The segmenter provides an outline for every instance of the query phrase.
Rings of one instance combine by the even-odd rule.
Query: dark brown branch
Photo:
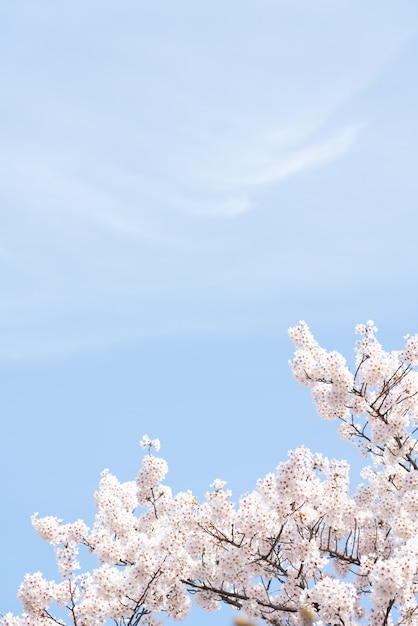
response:
[[[271,602],[264,602],[256,598],[252,598],[244,593],[240,593],[236,591],[231,592],[217,588],[202,582],[201,581],[197,582],[190,579],[182,580],[181,581],[197,593],[206,591],[216,595],[224,602],[232,605],[241,610],[243,601],[255,600],[259,606],[276,611],[281,611],[291,613],[296,613],[298,609],[297,608]]]

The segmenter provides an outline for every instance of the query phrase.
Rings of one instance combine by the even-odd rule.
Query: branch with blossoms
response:
[[[52,623],[80,626],[101,626],[111,619],[118,626],[157,626],[162,616],[180,620],[186,618],[192,602],[211,612],[225,604],[247,616],[235,622],[244,625],[259,620],[279,626],[358,626],[366,622],[372,626],[418,626],[418,533],[415,522],[418,516],[418,371],[418,336],[407,337],[404,350],[385,352],[376,338],[376,329],[372,322],[357,327],[356,361],[352,372],[341,354],[320,347],[303,321],[288,332],[295,345],[295,356],[290,365],[296,380],[311,389],[313,400],[322,419],[340,421],[339,433],[345,441],[356,444],[367,463],[362,472],[364,483],[350,489],[348,464],[299,447],[271,473],[258,480],[255,489],[234,502],[225,481],[215,480],[201,503],[189,492],[172,493],[165,480],[168,469],[166,461],[158,456],[160,442],[145,435],[141,443],[146,453],[136,479],[122,484],[105,469],[95,499],[98,514],[90,530],[81,519],[69,525],[54,517],[33,517],[32,522],[39,535],[54,547],[61,582],[49,581],[39,572],[26,576],[19,591],[24,613],[19,618],[8,613],[0,618],[0,626],[45,626]],[[79,558],[81,548],[97,557],[97,568],[82,573]]]

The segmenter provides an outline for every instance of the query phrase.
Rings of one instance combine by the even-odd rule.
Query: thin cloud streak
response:
[[[271,166],[269,170],[245,181],[247,185],[255,186],[280,182],[291,176],[311,168],[317,167],[341,156],[351,149],[358,135],[359,126],[349,126],[339,132],[336,136],[329,139],[301,149],[283,160],[280,164]]]
[[[274,133],[279,141],[273,142],[255,142],[253,149],[247,147],[247,154],[231,141],[228,152],[225,146],[222,153],[229,153],[229,161],[234,164],[230,170],[222,165],[217,172],[212,172],[210,178],[213,188],[218,188],[218,192],[212,202],[202,201],[191,202],[186,198],[182,208],[195,215],[215,218],[235,218],[256,208],[258,204],[253,201],[255,193],[263,193],[263,187],[281,183],[292,176],[300,174],[309,169],[322,166],[342,156],[352,148],[360,132],[360,125],[352,125],[344,128],[333,137],[292,150],[289,134],[285,146],[281,148],[280,141],[283,133]],[[219,154],[211,154],[211,159],[215,161]],[[300,131],[295,138],[300,143]],[[277,155],[271,154],[273,148]],[[241,173],[236,172],[241,168]]]
[[[119,199],[112,198],[111,194],[103,190],[99,190],[92,185],[84,182],[77,177],[70,174],[62,174],[57,165],[39,158],[36,159],[21,155],[7,162],[5,157],[1,158],[3,171],[8,173],[8,178],[12,181],[12,192],[17,195],[26,211],[35,212],[47,219],[52,213],[55,219],[60,215],[69,215],[84,222],[93,222],[95,226],[134,237],[145,236],[137,221],[129,219]],[[20,184],[13,184],[16,180]]]
[[[288,8],[297,21],[286,27],[287,11],[277,8],[277,24],[266,18],[263,27],[249,19],[243,29],[232,29],[211,9],[212,29],[193,28],[187,19],[173,29],[170,18],[146,6],[147,20],[138,20],[130,37],[111,19],[103,30],[91,28],[88,21],[56,30],[56,20],[51,21],[53,32],[60,33],[61,48],[42,45],[49,31],[38,13],[39,29],[33,29],[33,18],[26,20],[27,36],[15,35],[16,55],[5,55],[0,65],[8,71],[3,140],[0,157],[3,214],[0,218],[0,250],[3,305],[0,320],[4,337],[0,352],[7,355],[67,350],[149,334],[235,328],[239,320],[261,326],[270,319],[267,304],[273,293],[286,300],[295,288],[305,293],[314,284],[315,292],[353,275],[352,268],[336,267],[332,254],[351,249],[350,226],[345,224],[344,208],[334,213],[327,166],[349,154],[339,170],[358,167],[355,143],[367,142],[368,134],[357,121],[375,120],[366,95],[410,36],[409,19],[384,20],[380,11],[378,29],[373,9],[360,23],[355,9],[347,7],[348,21],[315,8],[322,35],[320,39],[310,20],[299,21],[299,9]],[[312,242],[315,199],[320,198],[322,213],[331,217],[327,234],[319,232]],[[372,257],[384,267],[385,259],[378,248]],[[21,56],[21,46],[27,44],[34,53]],[[90,11],[91,27],[96,25],[98,12]],[[235,23],[235,9],[230,7],[231,25]],[[100,39],[91,47],[91,31]],[[213,48],[214,32],[221,46]],[[297,185],[285,184],[298,175]],[[316,197],[307,197],[315,184]],[[74,55],[74,36],[80,44]]]

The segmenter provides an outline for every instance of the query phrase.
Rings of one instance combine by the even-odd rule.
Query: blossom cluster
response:
[[[151,452],[159,450],[160,442],[145,435],[140,445],[147,451],[135,480],[122,483],[105,469],[95,499],[97,515],[91,530],[81,520],[68,524],[54,517],[32,517],[33,527],[55,550],[61,582],[47,581],[40,572],[26,576],[18,592],[24,610],[20,618],[7,613],[0,618],[0,626],[37,626],[55,623],[83,626],[102,626],[110,619],[120,626],[157,625],[164,615],[181,621],[187,614],[192,601],[211,612],[224,603],[245,613],[246,619],[280,626],[329,625],[354,626],[366,623],[375,626],[398,624],[418,626],[418,529],[418,468],[416,431],[418,422],[418,338],[407,336],[404,351],[385,352],[376,338],[377,329],[371,321],[355,327],[359,337],[353,371],[340,354],[320,348],[304,321],[288,331],[296,349],[291,366],[295,378],[310,389],[320,417],[340,421],[340,434],[345,441],[354,443],[367,461],[362,473],[364,482],[355,489],[350,488],[348,464],[299,447],[235,503],[225,482],[217,478],[201,503],[190,491],[174,494],[164,482],[168,471],[167,462]],[[78,559],[82,548],[97,556],[97,568],[83,573]],[[67,610],[67,621],[63,621],[60,606]]]

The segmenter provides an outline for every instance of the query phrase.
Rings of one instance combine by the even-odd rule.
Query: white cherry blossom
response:
[[[225,481],[215,478],[202,503],[190,492],[173,493],[165,481],[168,470],[166,461],[156,455],[161,443],[145,435],[140,444],[146,452],[136,478],[124,483],[104,469],[95,499],[98,514],[90,530],[82,520],[67,524],[55,517],[32,517],[33,527],[55,550],[60,582],[46,580],[40,572],[26,575],[18,593],[24,612],[19,618],[7,613],[0,617],[0,626],[43,626],[55,623],[79,626],[101,626],[111,619],[119,626],[156,626],[164,615],[179,620],[186,618],[192,601],[208,611],[215,611],[223,602],[244,613],[247,619],[280,626],[358,626],[362,624],[418,626],[418,461],[417,457],[418,387],[418,336],[407,337],[403,350],[386,352],[376,338],[377,329],[372,321],[356,326],[358,339],[351,369],[341,354],[321,349],[304,321],[288,331],[295,345],[295,356],[290,365],[296,380],[311,388],[313,400],[322,419],[340,421],[339,433],[343,440],[356,445],[364,460],[363,483],[355,489],[350,485],[348,464],[344,460],[329,459],[302,446],[289,453],[288,459],[279,463],[276,470],[257,480],[255,489],[235,500]],[[82,569],[83,550],[97,557],[97,566],[88,572]]]

